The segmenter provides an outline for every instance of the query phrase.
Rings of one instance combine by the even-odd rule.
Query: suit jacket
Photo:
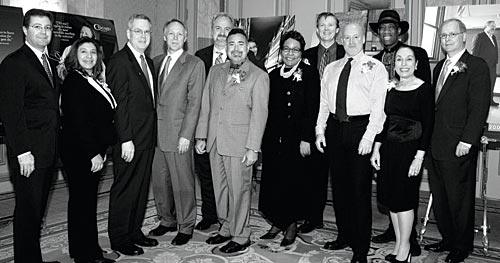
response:
[[[113,55],[109,61],[106,71],[106,78],[113,95],[116,99],[117,105],[115,116],[115,124],[117,132],[119,144],[132,140],[136,150],[145,150],[154,148],[156,143],[156,122],[155,99],[140,66],[129,47],[125,46],[123,49]],[[153,76],[153,83],[154,93],[157,94],[157,81],[152,60],[146,56],[147,63]]]
[[[157,102],[158,130],[158,145],[162,151],[177,152],[178,141],[180,137],[193,141],[201,105],[201,98],[205,80],[205,70],[203,62],[199,58],[189,54],[185,50],[173,66],[166,79],[163,83],[159,84],[159,90]],[[156,71],[156,76],[160,75],[160,67],[167,54],[162,54],[153,59]]]
[[[304,51],[303,58],[307,59],[311,66],[312,66],[319,70],[318,65],[318,57],[319,43],[316,47],[312,47]],[[337,43],[336,56],[336,60],[337,60],[344,57],[345,55],[345,51],[342,45],[338,44]]]
[[[40,61],[35,54],[27,45],[23,45],[21,48],[8,55],[0,65],[0,79],[4,80],[0,87],[0,116],[5,128],[7,149],[9,157],[16,157],[20,154],[30,151],[35,158],[36,168],[44,168],[51,167],[54,163],[57,145],[57,135],[59,128],[59,111],[56,62],[48,60],[53,74],[53,87]]]
[[[213,59],[213,55],[214,45],[209,45],[211,46],[206,47],[195,52],[195,56],[199,57],[204,62],[206,75],[208,76],[210,68],[212,67]],[[263,63],[258,62],[255,57],[254,53],[249,51],[247,55],[248,60],[249,60],[256,65],[263,69],[262,67],[264,66]]]
[[[414,75],[424,81],[430,84],[431,82],[431,74],[430,65],[427,52],[422,48],[414,46],[410,46],[403,43],[399,41],[393,49],[394,50],[396,50],[403,46],[411,48],[415,54],[416,59],[418,62],[417,69],[415,70]],[[380,52],[373,56],[376,60],[382,61],[384,50],[380,51]],[[396,72],[395,74],[398,78],[399,80],[399,77]]]
[[[434,158],[440,160],[448,160],[456,158],[455,153],[456,147],[459,141],[472,144],[473,150],[477,150],[489,110],[490,94],[490,80],[488,68],[485,62],[480,58],[473,56],[466,51],[459,60],[467,66],[464,72],[458,72],[448,76],[443,86],[435,105],[435,120],[434,129],[431,141],[431,151]],[[433,87],[435,91],[437,81],[445,60],[445,58],[438,63],[434,69],[433,78]]]
[[[211,151],[216,141],[217,145],[218,153],[226,156],[243,157],[247,149],[256,150],[260,150],[262,138],[266,124],[268,112],[269,82],[269,77],[265,72],[247,60],[239,69],[246,74],[242,77],[239,84],[227,79],[230,66],[229,62],[212,66],[210,71],[203,92],[201,113],[196,132],[196,138],[201,139],[207,139],[207,151]]]
[[[498,46],[497,41],[495,35],[492,36],[493,42],[494,40],[495,46],[484,31],[476,35],[474,42],[472,54],[479,57],[484,59],[488,65],[496,70],[496,65],[498,62]]]
[[[108,146],[114,144],[116,139],[115,128],[113,123],[114,111],[106,98],[90,84],[86,78],[76,71],[72,71],[66,77],[63,83],[61,98],[61,107],[63,112],[62,127],[62,139],[63,147],[78,152],[78,156],[82,156],[89,160],[98,154],[104,158]]]

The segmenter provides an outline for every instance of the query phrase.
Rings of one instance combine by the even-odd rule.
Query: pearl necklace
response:
[[[280,70],[280,76],[282,76],[284,78],[288,78],[295,72],[297,68],[300,63],[300,60],[297,64],[292,67],[289,71],[285,73],[285,64],[283,64]]]

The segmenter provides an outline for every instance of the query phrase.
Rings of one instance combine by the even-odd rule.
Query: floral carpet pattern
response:
[[[171,232],[157,239],[161,243],[155,248],[144,248],[145,254],[133,257],[121,255],[110,250],[109,241],[107,235],[107,212],[100,213],[98,217],[100,237],[100,244],[107,253],[105,257],[113,259],[120,263],[266,263],[270,262],[283,263],[329,263],[350,262],[353,253],[349,248],[337,251],[330,251],[322,248],[324,243],[335,238],[336,226],[334,222],[325,222],[325,227],[307,234],[301,234],[297,237],[296,242],[288,247],[280,247],[280,242],[283,237],[280,233],[274,240],[259,240],[260,236],[267,232],[270,226],[255,209],[251,211],[251,225],[252,229],[251,246],[244,251],[239,253],[228,255],[220,252],[219,245],[211,245],[204,243],[207,238],[217,233],[216,225],[205,231],[195,230],[193,237],[188,244],[181,246],[173,246],[170,242],[176,234]],[[73,263],[69,256],[66,229],[66,222],[61,222],[52,225],[46,226],[42,232],[43,237],[41,244],[44,260],[57,260],[63,263]],[[386,262],[383,257],[391,252],[393,243],[383,244],[372,244],[368,255],[369,263]],[[0,238],[0,263],[13,262],[12,235]],[[500,262],[500,251],[491,251],[486,257],[478,247],[475,252],[465,261],[466,263],[485,262]],[[415,263],[443,262],[447,254],[431,253],[422,250],[422,255],[411,260]],[[151,205],[147,212],[143,230],[146,233],[157,226],[154,205]],[[424,239],[423,244],[435,242],[435,240]]]

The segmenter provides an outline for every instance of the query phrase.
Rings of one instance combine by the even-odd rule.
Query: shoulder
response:
[[[304,57],[310,56],[313,55],[317,55],[318,47],[319,46],[315,46],[313,47],[312,47],[304,51]]]
[[[185,56],[186,61],[191,63],[196,64],[202,63],[204,62],[200,59],[202,58],[197,57],[197,56],[186,53],[186,58]]]
[[[195,56],[202,56],[208,54],[206,53],[211,53],[213,48],[213,45],[210,45],[210,46],[203,48],[195,52]]]
[[[267,72],[266,72],[254,64],[252,63],[248,63],[249,65],[249,70],[251,74],[255,74],[258,78],[259,77],[262,75],[266,75],[267,77]]]
[[[127,48],[126,47],[115,53],[111,58],[110,57],[109,64],[117,63],[125,61],[129,60],[128,59],[128,55]]]
[[[27,52],[31,52],[30,50],[26,50],[24,45],[22,47],[7,55],[2,62],[1,65],[11,64],[15,64],[24,63],[26,58]]]
[[[473,71],[480,71],[484,69],[480,69],[477,67],[487,67],[487,65],[483,58],[466,53],[468,55],[465,62],[467,66],[467,68]],[[467,65],[468,64],[470,65]]]
[[[367,55],[366,54],[361,57],[360,62],[363,64],[368,63],[372,63],[376,65],[374,66],[381,66],[385,68],[382,62],[375,58]]]

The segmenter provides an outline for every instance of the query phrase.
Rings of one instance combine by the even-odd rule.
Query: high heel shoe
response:
[[[294,243],[297,235],[297,227],[296,223],[292,223],[286,230],[284,237],[280,244],[281,247],[285,247],[290,245]],[[291,236],[293,237],[290,237]]]
[[[409,252],[407,257],[406,260],[401,261],[396,259],[396,258],[393,259],[395,260],[391,262],[399,263],[403,263],[407,262],[410,263],[411,261],[411,253]]]
[[[396,255],[393,254],[389,254],[385,256],[385,260],[389,262],[393,262],[395,260],[396,256]]]
[[[267,233],[260,237],[260,239],[266,240],[270,239],[274,239],[281,231],[282,230],[274,226],[272,226],[272,227]]]

